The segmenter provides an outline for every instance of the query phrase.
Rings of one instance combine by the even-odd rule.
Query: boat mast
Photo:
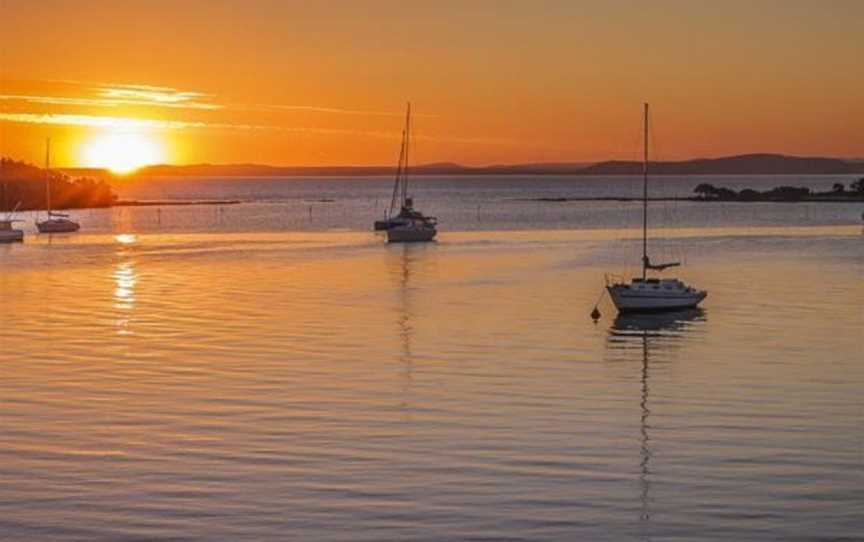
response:
[[[397,198],[401,197],[400,189],[402,180],[403,162],[405,150],[405,130],[403,129],[400,147],[400,151],[391,201],[387,216],[392,218],[396,204]]]
[[[646,279],[649,262],[647,251],[647,227],[648,179],[648,158],[649,132],[648,128],[649,116],[649,104],[644,102],[643,137],[644,146],[643,153],[643,241],[642,272],[642,280]]]
[[[50,180],[50,153],[51,139],[47,137],[46,142],[45,170],[46,186],[46,204],[48,215],[49,220],[51,216],[51,203]]]
[[[410,122],[410,101],[407,108],[405,124],[402,135],[399,158],[393,192],[388,216],[392,216],[396,204],[397,198],[400,200],[400,209],[405,207],[407,192],[407,175],[408,153]]]
[[[408,182],[410,137],[410,127],[411,103],[407,102],[407,108],[405,125],[404,156],[402,192],[402,205],[405,206],[408,196]]]

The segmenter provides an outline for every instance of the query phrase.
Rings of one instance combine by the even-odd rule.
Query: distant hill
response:
[[[650,162],[650,169],[653,174],[686,175],[807,174],[864,174],[864,161],[819,157],[800,157],[775,154],[747,154],[709,159],[702,158],[682,161]],[[159,165],[144,167],[133,174],[134,178],[171,176],[208,177],[279,177],[302,176],[337,176],[342,177],[392,175],[395,171],[392,166],[276,166],[252,164],[198,164],[194,165]],[[419,175],[631,175],[641,174],[642,162],[628,161],[606,161],[598,163],[550,163],[508,164],[475,167],[446,162],[419,165],[411,168],[412,173]],[[63,169],[70,176],[110,178],[111,174],[105,170],[83,169]]]
[[[247,177],[270,176],[370,176],[395,174],[395,169],[391,166],[289,166],[285,167],[250,164],[232,164],[228,165],[199,164],[182,166],[162,165],[144,167],[135,173],[134,177],[171,176],[229,176]],[[551,164],[529,164],[497,165],[478,167],[466,166],[454,163],[443,162],[418,165],[410,168],[411,173],[422,175],[460,175],[517,174],[552,174],[577,172],[588,165],[584,163]],[[75,170],[65,170],[71,174]]]

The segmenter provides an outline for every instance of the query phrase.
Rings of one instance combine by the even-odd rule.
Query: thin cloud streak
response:
[[[13,113],[0,113],[0,121],[5,121],[19,123],[76,126],[121,130],[177,130],[200,129],[253,131],[272,131],[290,133],[333,134],[366,136],[391,139],[395,139],[397,134],[384,132],[364,131],[341,129],[328,129],[301,127],[228,123],[214,123],[199,121],[190,121],[155,119],[88,115],[61,114]]]
[[[269,111],[273,112],[280,111],[298,111],[320,113],[368,116],[374,116],[395,117],[400,118],[404,116],[405,112],[392,112],[346,109],[333,107],[306,105],[257,104],[253,105],[239,106],[238,107],[256,111]],[[414,114],[415,117],[433,118],[438,115],[425,114]]]
[[[188,121],[74,114],[33,113],[0,113],[0,121],[19,123],[88,127],[121,131],[152,130],[183,130],[266,131],[292,134],[345,135],[390,140],[397,140],[401,138],[401,132],[368,131],[348,129],[300,127],[235,123],[218,123],[199,121]],[[502,146],[549,147],[541,142],[527,142],[519,140],[499,138],[467,137],[440,137],[421,134],[416,134],[413,138],[418,141],[490,146]]]
[[[182,91],[174,89],[162,89],[147,87],[137,87],[121,86],[119,87],[103,87],[98,89],[101,96],[107,102],[128,103],[132,104],[199,109],[221,109],[225,106],[216,104],[200,102],[195,100],[209,96],[200,92]]]
[[[149,106],[182,109],[242,111],[263,112],[303,112],[342,115],[393,117],[400,118],[404,116],[404,111],[379,111],[307,104],[265,104],[217,103],[212,100],[216,95],[198,91],[182,90],[171,87],[141,84],[105,83],[92,83],[75,80],[58,80],[48,79],[40,82],[63,85],[75,89],[75,93],[85,93],[93,96],[45,95],[13,94],[0,96],[0,101],[20,101],[45,105],[60,105],[86,107]],[[436,118],[440,115],[414,112],[416,118]]]
[[[51,95],[21,92],[0,95],[0,100],[9,101],[21,101],[46,105],[59,105],[85,107],[147,106],[180,109],[218,110],[224,108],[222,104],[209,103],[208,100],[212,95],[196,91],[185,91],[169,87],[105,83],[90,83],[66,80],[41,80],[36,83],[48,83],[57,88]]]
[[[36,104],[47,105],[60,105],[82,107],[92,107],[113,108],[121,106],[151,106],[178,109],[189,109],[218,110],[223,109],[222,105],[193,102],[155,102],[146,100],[103,98],[83,98],[56,96],[12,95],[0,95],[0,101],[19,101]]]
[[[204,94],[192,92],[157,93],[145,91],[111,88],[105,88],[100,91],[101,98],[33,95],[0,95],[0,101],[16,101],[44,105],[60,105],[78,107],[94,107],[113,108],[121,106],[147,106],[177,109],[218,110],[265,112],[291,112],[295,111],[328,114],[365,116],[402,117],[405,113],[346,109],[331,107],[307,105],[231,105],[191,101],[196,97],[206,97]],[[415,117],[434,118],[438,115],[424,114],[415,114]]]
[[[343,135],[392,140],[398,140],[402,133],[396,132],[367,131],[347,129],[336,129],[229,123],[214,123],[199,121],[170,120],[108,116],[63,114],[13,113],[0,113],[0,121],[19,123],[89,127],[121,131],[160,130],[210,130],[267,131],[292,134]],[[457,143],[477,145],[526,145],[523,141],[491,138],[443,138],[418,134],[415,139],[423,141]]]
[[[6,121],[20,123],[80,126],[126,130],[204,128],[208,127],[208,123],[170,120],[144,119],[123,117],[85,115],[65,114],[11,113],[0,113],[0,121]]]

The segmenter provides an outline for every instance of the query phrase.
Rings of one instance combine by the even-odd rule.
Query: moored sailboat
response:
[[[411,138],[411,107],[410,102],[407,106],[405,125],[403,131],[399,157],[391,202],[384,219],[375,221],[374,226],[375,231],[386,231],[388,242],[424,242],[433,240],[437,232],[437,218],[429,217],[414,209],[413,199],[409,194],[409,154]]]
[[[4,218],[0,219],[0,243],[8,243],[12,242],[23,241],[24,235],[23,230],[17,229],[13,226],[15,222],[22,222],[19,220],[15,220],[13,217],[18,208],[19,204],[10,212]]]
[[[46,164],[45,168],[46,186],[46,200],[47,218],[41,221],[37,219],[36,224],[37,228],[40,233],[69,233],[78,231],[80,228],[80,224],[70,219],[68,214],[60,213],[53,211],[51,206],[50,149],[50,138],[46,143]]]
[[[668,268],[680,266],[680,262],[662,263],[652,263],[648,254],[648,232],[647,228],[648,196],[648,138],[649,106],[646,102],[644,106],[643,139],[644,144],[643,159],[643,199],[642,272],[641,277],[634,278],[629,282],[611,282],[607,279],[607,291],[619,312],[632,312],[678,310],[696,307],[707,295],[706,291],[694,288],[675,278],[648,278],[648,271],[661,272]]]
[[[14,228],[14,220],[8,219],[0,219],[0,243],[7,243],[23,241],[24,235],[23,230]]]
[[[6,216],[0,219],[0,243],[7,243],[23,241],[24,235],[23,230],[14,228],[14,222],[22,222],[13,218],[20,205],[20,201],[13,209],[9,210],[7,200],[7,187],[4,179],[3,190],[3,205],[6,210]]]

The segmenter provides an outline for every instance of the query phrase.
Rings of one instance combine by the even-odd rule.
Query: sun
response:
[[[111,132],[96,135],[86,141],[81,149],[81,161],[86,167],[106,168],[112,172],[120,174],[129,173],[143,166],[159,163],[163,160],[164,154],[162,146],[158,140],[147,134],[127,132]]]

